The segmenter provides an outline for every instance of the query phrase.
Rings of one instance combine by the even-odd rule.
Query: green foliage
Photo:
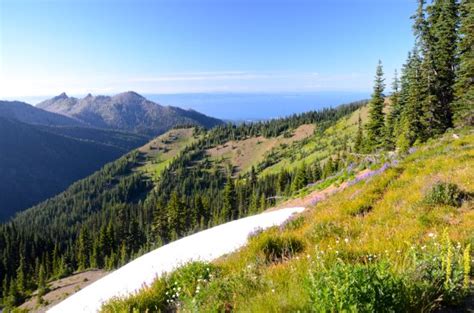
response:
[[[356,153],[360,153],[364,151],[364,138],[362,122],[360,114],[359,113],[358,122],[358,127],[356,137],[354,143],[354,150]]]
[[[181,267],[172,273],[157,280],[144,292],[125,299],[117,299],[106,304],[102,307],[102,311],[107,312],[129,312],[134,311],[143,312],[148,310],[152,310],[156,312],[176,312],[180,307],[185,306],[192,308],[202,304],[202,292],[206,290],[214,278],[219,275],[220,269],[212,264],[201,262],[191,262]]]
[[[95,268],[114,269],[144,252],[196,231],[263,210],[275,204],[278,195],[288,195],[296,173],[288,170],[284,174],[258,175],[262,168],[256,169],[238,177],[230,177],[232,173],[227,164],[211,160],[206,153],[208,149],[232,140],[244,139],[253,136],[280,136],[304,124],[317,122],[321,130],[327,129],[341,118],[360,108],[365,102],[358,102],[336,108],[302,114],[272,121],[238,126],[232,125],[221,126],[206,132],[202,129],[194,132],[192,140],[184,139],[178,150],[151,182],[147,171],[142,170],[143,164],[147,162],[146,155],[143,149],[131,152],[87,178],[74,184],[63,193],[20,214],[10,222],[0,226],[0,280],[4,281],[5,277],[16,278],[21,254],[25,256],[25,264],[39,264],[35,268],[25,267],[25,277],[34,277],[25,288],[27,293],[38,287],[38,272],[41,264],[44,268],[47,279],[62,277],[74,271]],[[319,161],[306,166],[303,174],[308,181],[321,178]]]
[[[399,81],[397,70],[395,70],[392,85],[392,93],[390,97],[391,107],[386,119],[384,145],[387,150],[393,150],[395,147],[395,140],[396,128],[400,121],[401,113],[402,108],[400,102],[400,79]]]
[[[62,191],[75,181],[91,174],[105,164],[117,158],[127,151],[118,147],[97,142],[81,140],[53,132],[54,128],[48,132],[39,126],[24,124],[17,121],[0,117],[0,170],[2,174],[0,178],[0,221],[6,221],[19,211],[25,209]]]
[[[440,207],[430,211],[440,222],[428,226],[419,222],[419,217],[424,214],[423,195],[421,191],[434,177],[449,178],[458,185],[468,187],[473,175],[470,170],[473,136],[462,133],[460,139],[454,139],[448,134],[439,140],[432,140],[429,145],[424,145],[393,168],[389,169],[365,182],[357,183],[317,204],[315,208],[309,209],[301,216],[289,221],[279,228],[273,228],[249,238],[249,245],[232,254],[215,261],[220,270],[200,290],[199,295],[180,296],[178,310],[184,312],[215,312],[234,311],[257,312],[341,312],[344,308],[348,312],[428,312],[456,305],[453,309],[461,311],[462,307],[458,306],[469,293],[471,281],[471,252],[469,242],[472,236],[472,210],[454,210],[448,207]],[[274,264],[274,252],[264,254],[263,247],[284,256],[286,250],[284,240],[271,240],[282,237],[299,239],[304,238],[304,250],[284,263],[279,257]],[[137,307],[129,298],[110,303],[108,307],[124,305],[121,311],[128,312]],[[367,203],[374,209],[366,216],[347,214],[350,209],[359,207]],[[150,296],[149,289],[145,289],[131,299]],[[439,236],[445,227],[449,229],[453,242],[446,234]],[[140,311],[157,310],[152,306],[140,307]],[[161,278],[162,289],[167,290],[167,286]],[[455,224],[445,221],[449,219],[456,220]]]
[[[456,78],[455,91],[456,100],[453,105],[454,117],[457,125],[474,125],[474,83],[472,78],[474,77],[474,3],[469,0],[462,0],[460,4],[460,30],[459,28],[460,38],[458,46],[459,64]]]
[[[466,277],[469,277],[470,263],[469,245],[464,250],[459,246],[454,247],[446,234],[441,244],[435,241],[431,242],[429,246],[413,247],[406,257],[406,261],[402,270],[393,266],[393,261],[383,258],[377,261],[376,256],[369,255],[367,263],[351,263],[340,259],[336,260],[325,261],[318,259],[311,267],[309,277],[306,283],[310,297],[312,312],[389,312],[430,311],[434,309],[433,300],[440,300],[446,306],[459,304],[469,291],[469,283],[466,284]]]
[[[464,192],[455,184],[450,183],[438,182],[431,189],[425,196],[425,200],[428,204],[437,205],[447,205],[456,207],[460,207],[465,199],[469,196]]]
[[[369,118],[368,122],[366,126],[367,132],[367,144],[370,150],[375,150],[383,144],[385,124],[383,109],[384,109],[384,97],[383,92],[385,88],[382,65],[381,61],[379,61],[376,71],[375,81],[374,86],[374,90],[371,99],[369,103]]]
[[[404,284],[402,278],[391,272],[389,264],[384,262],[364,264],[349,264],[337,262],[326,269],[317,267],[310,272],[309,278],[307,282],[311,301],[311,311],[316,312],[402,312],[407,310]]]
[[[304,250],[305,246],[302,240],[293,236],[287,235],[269,235],[260,240],[259,250],[263,253],[266,261],[272,263],[285,261],[291,258],[295,255],[302,252]]]

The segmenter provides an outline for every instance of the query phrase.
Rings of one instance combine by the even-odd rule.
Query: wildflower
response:
[[[433,238],[437,237],[436,236],[434,233],[430,232],[428,235],[428,237]]]
[[[426,248],[426,246],[424,245],[420,248],[423,250],[427,249]]]
[[[336,243],[337,244],[339,244],[339,240],[337,238]]]
[[[344,240],[346,244],[350,241],[348,240],[350,239],[346,238]]]
[[[272,289],[272,293],[275,293],[275,289]]]

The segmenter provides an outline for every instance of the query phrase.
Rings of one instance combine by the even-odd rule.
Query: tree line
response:
[[[287,118],[251,124],[219,126],[208,131],[195,127],[194,135],[203,138],[184,148],[161,174],[158,181],[152,181],[135,169],[145,161],[141,152],[134,151],[111,163],[87,178],[77,182],[61,194],[19,214],[8,223],[0,225],[0,295],[4,306],[10,308],[19,304],[37,288],[39,298],[46,291],[46,281],[66,276],[74,272],[94,268],[113,269],[152,249],[191,233],[263,210],[274,203],[276,195],[288,195],[309,183],[329,175],[338,169],[337,165],[330,168],[317,165],[304,165],[295,172],[283,171],[281,173],[259,177],[259,173],[266,167],[254,168],[247,173],[236,177],[232,167],[212,159],[205,153],[207,149],[226,142],[258,136],[274,137],[284,135],[301,125],[316,123],[320,131],[358,109],[367,102],[357,102],[334,108],[294,115]]]
[[[377,66],[373,92],[369,105],[369,118],[364,130],[360,120],[356,141],[356,152],[371,152],[379,150],[392,150],[396,148],[402,151],[406,151],[415,144],[440,135],[453,126],[474,125],[474,47],[474,4],[468,0],[464,0],[459,3],[455,0],[436,0],[427,6],[424,0],[419,0],[417,12],[412,16],[415,44],[402,69],[400,79],[395,71],[392,87],[392,94],[388,97],[389,111],[385,112],[386,99],[383,92],[385,88],[384,75],[381,62]]]

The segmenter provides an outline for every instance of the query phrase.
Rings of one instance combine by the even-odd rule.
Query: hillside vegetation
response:
[[[319,136],[343,117],[359,109],[366,102],[359,102],[336,108],[307,113],[273,121],[239,126],[226,125],[207,131],[201,128],[175,129],[157,138],[148,144],[107,165],[91,176],[75,183],[63,193],[21,213],[10,222],[0,226],[0,239],[2,286],[3,301],[9,308],[20,304],[36,288],[41,287],[40,282],[66,276],[73,272],[96,268],[112,269],[149,250],[196,231],[263,210],[273,205],[278,194],[290,194],[306,182],[299,179],[297,184],[291,184],[297,175],[286,171],[279,182],[278,175],[260,175],[263,167],[255,168],[259,163],[258,158],[249,171],[237,174],[233,165],[210,156],[207,151],[218,146],[223,146],[231,141],[238,142],[260,137],[269,140],[286,140],[296,135],[299,129],[319,129],[308,137]],[[338,170],[339,162],[331,162],[332,166],[316,176],[305,178],[307,182],[331,175]],[[37,277],[27,281],[23,277]],[[40,271],[45,279],[40,280]],[[43,229],[39,234],[35,229]]]
[[[354,182],[350,187],[320,202],[282,227],[255,234],[245,249],[209,264],[191,263],[162,278],[135,296],[111,302],[103,307],[103,312],[123,312],[153,310],[167,310],[210,312],[218,311],[257,312],[334,311],[430,311],[439,306],[459,305],[469,292],[470,270],[470,245],[474,243],[474,195],[474,133],[465,130],[457,140],[450,132],[441,139],[428,142],[404,159],[393,163],[380,174],[366,181]],[[406,192],[408,185],[411,192]]]
[[[79,140],[75,138],[62,136],[54,132],[48,131],[39,126],[35,126],[0,117],[0,220],[6,220],[20,210],[29,207],[62,191],[73,182],[89,175],[106,163],[112,161],[126,152],[125,148],[104,144],[94,141]],[[133,140],[129,145],[137,144],[137,140]]]

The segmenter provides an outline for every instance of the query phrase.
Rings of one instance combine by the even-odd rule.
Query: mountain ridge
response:
[[[117,158],[127,151],[122,148],[97,142],[83,140],[54,133],[34,125],[27,124],[14,119],[9,119],[0,116],[0,178],[0,220],[6,219],[18,211],[56,194],[78,179],[82,178],[97,170],[104,164]]]
[[[190,124],[211,128],[215,126],[225,124],[222,120],[207,116],[194,110],[187,110],[171,106],[163,106],[147,99],[141,95],[133,91],[129,91],[110,96],[106,96],[100,95],[94,96],[90,94],[83,98],[68,97],[64,92],[57,96],[39,103],[37,107],[44,110],[77,119],[86,124],[95,127],[121,130],[144,134],[153,137],[161,134],[173,127],[177,125]]]

